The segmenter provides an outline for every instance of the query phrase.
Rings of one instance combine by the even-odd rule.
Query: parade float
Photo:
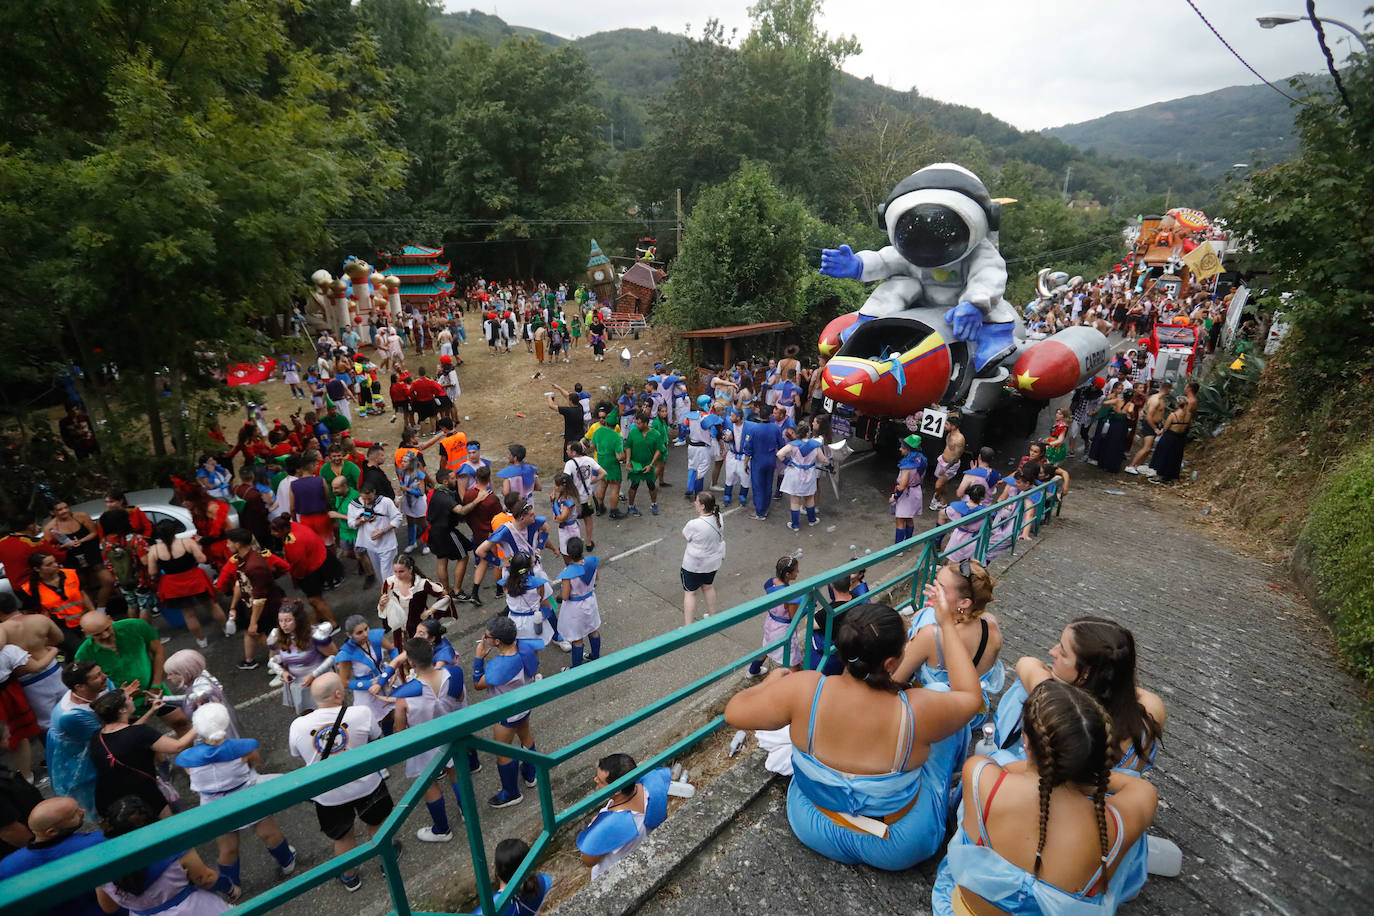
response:
[[[379,252],[379,259],[389,262],[389,267],[379,270],[360,258],[350,255],[344,262],[340,276],[336,278],[322,268],[311,274],[310,302],[313,307],[307,317],[312,330],[326,329],[339,334],[344,328],[367,323],[375,315],[388,317],[392,321],[400,321],[405,306],[431,307],[447,299],[455,286],[448,278],[449,265],[438,263],[443,250],[409,243],[396,252]]]
[[[1142,215],[1127,238],[1132,250],[1125,263],[1128,285],[1139,293],[1156,289],[1170,296],[1176,296],[1195,282],[1200,283],[1223,272],[1222,263],[1227,253],[1228,236],[1222,227],[1212,223],[1201,210],[1182,207],[1171,209],[1162,215]]]
[[[878,224],[892,244],[878,251],[853,252],[846,246],[822,251],[821,273],[878,284],[858,311],[835,319],[823,331],[818,347],[824,359],[823,392],[836,434],[867,439],[882,447],[893,445],[911,431],[919,432],[930,448],[938,448],[950,413],[957,410],[968,445],[975,449],[989,431],[1029,434],[1040,410],[1051,399],[1065,395],[1107,366],[1111,352],[1106,336],[1092,328],[1070,327],[1042,341],[1029,341],[1019,313],[1003,296],[1008,275],[996,242],[1005,200],[991,198],[981,179],[960,165],[941,163],[922,168],[899,183],[878,211]]]

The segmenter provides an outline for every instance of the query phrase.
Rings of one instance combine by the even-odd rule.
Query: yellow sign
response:
[[[1213,246],[1208,242],[1204,242],[1196,247],[1193,251],[1184,256],[1183,261],[1189,268],[1194,278],[1198,280],[1203,280],[1224,272],[1223,268]]]

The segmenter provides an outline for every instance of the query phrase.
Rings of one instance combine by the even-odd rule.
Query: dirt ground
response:
[[[612,401],[611,380],[632,374],[642,379],[653,373],[653,364],[671,353],[671,332],[658,329],[641,330],[639,339],[609,340],[605,360],[597,363],[584,335],[567,363],[539,363],[519,340],[508,353],[490,353],[479,335],[477,314],[469,312],[465,322],[468,338],[457,351],[464,364],[457,368],[461,390],[457,408],[460,429],[482,444],[482,454],[497,468],[505,466],[507,445],[520,442],[527,448],[527,460],[541,468],[542,475],[549,476],[562,466],[562,417],[547,407],[546,392],[553,392],[557,404],[565,403],[549,383],[555,382],[570,391],[579,381],[595,402],[605,396]],[[355,408],[353,422],[354,438],[395,446],[402,432],[401,418],[392,419],[390,411],[378,416],[359,418]],[[255,389],[265,394],[264,404],[267,421],[286,420],[304,402],[291,399],[289,388],[277,378]],[[406,367],[414,377],[421,366],[433,377],[436,373],[438,354],[429,350],[417,355],[413,348],[406,348]],[[314,353],[301,337],[299,346],[286,348],[306,367],[314,362]],[[632,350],[631,368],[621,367],[619,353],[624,346]],[[383,395],[389,384],[389,377],[383,380]],[[370,346],[362,351],[371,356]],[[226,433],[233,433],[226,423]]]

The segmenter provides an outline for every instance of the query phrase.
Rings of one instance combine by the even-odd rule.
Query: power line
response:
[[[431,222],[449,226],[477,226],[486,227],[511,225],[511,220],[454,219],[417,217],[408,219],[398,218],[342,218],[326,220],[327,225],[365,226],[370,227],[409,226],[424,222]],[[590,218],[568,219],[517,219],[516,224],[523,225],[554,226],[559,225],[663,225],[676,226],[676,219],[598,219]]]
[[[1119,231],[1060,249],[1042,252],[1031,255],[1006,260],[1007,264],[1021,263],[1026,261],[1051,259],[1101,246],[1109,240],[1122,239]]]
[[[1290,95],[1264,77],[1239,54],[1211,23],[1192,0],[1185,0],[1197,15],[1222,44],[1255,76],[1272,89],[1296,104],[1304,104],[1298,99]]]
[[[1324,30],[1320,18],[1316,15],[1315,0],[1307,0],[1308,17],[1317,34],[1320,47],[1324,55],[1330,74],[1348,112],[1353,118],[1354,114],[1353,105],[1334,62],[1334,57],[1327,44]]]

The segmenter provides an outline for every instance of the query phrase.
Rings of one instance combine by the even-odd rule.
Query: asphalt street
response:
[[[775,501],[767,521],[750,520],[752,509],[728,508],[723,513],[728,552],[716,584],[721,609],[758,596],[779,557],[800,550],[801,577],[808,577],[891,543],[893,530],[886,500],[896,474],[894,461],[864,450],[847,457],[841,468],[838,500],[824,479],[819,487],[819,525],[789,531],[786,497]],[[646,491],[638,499],[644,517],[613,522],[599,517],[594,538],[603,563],[597,590],[601,608],[603,653],[624,648],[682,625],[682,594],[678,575],[684,544],[680,529],[696,513],[681,491],[686,477],[686,448],[672,448],[666,477],[673,486],[660,492],[660,516],[650,515]],[[712,636],[695,645],[607,681],[535,712],[532,724],[538,748],[555,750],[760,646],[762,625],[750,622]],[[211,671],[221,680],[247,735],[261,742],[264,774],[296,769],[286,743],[292,712],[282,705],[280,690],[269,687],[267,666],[246,673],[234,667],[241,656],[241,640],[206,627],[212,641],[205,653]],[[430,823],[422,805],[413,812],[401,835],[406,843],[401,861],[413,905],[437,907],[471,871],[455,800],[446,796],[455,840],[443,845],[416,841],[414,831]],[[553,786],[559,799],[573,799],[591,789],[594,760],[605,753],[655,749],[697,722],[683,722],[681,711],[671,710],[557,771]],[[379,869],[368,867],[361,890],[350,895],[339,885],[327,885],[309,893],[301,911],[325,913],[343,905],[360,914],[383,913],[390,908]],[[531,841],[538,831],[538,804],[533,790],[519,807],[482,811],[482,828],[489,853],[499,839],[515,835]],[[277,818],[308,869],[326,859],[331,848],[308,805],[297,805]],[[474,644],[500,603],[487,587],[482,609],[462,604],[448,634],[468,675]],[[363,590],[361,577],[351,576],[341,588],[326,594],[339,620],[357,612],[375,621],[377,587]],[[245,834],[242,844],[244,892],[249,897],[275,882],[276,869],[260,843]],[[499,788],[494,761],[484,757],[484,770],[475,778],[481,803]],[[557,673],[570,658],[552,645],[542,653],[541,674]],[[1026,445],[1024,440],[997,442],[999,465],[1013,464]],[[409,781],[394,767],[388,780],[393,799],[399,799]],[[175,631],[167,652],[195,646],[185,631]],[[422,572],[433,574],[434,559],[416,554]],[[922,531],[934,525],[934,513],[926,511],[916,527]],[[552,550],[544,558],[551,574],[562,567]],[[1053,411],[1041,415],[1042,432],[1047,430]],[[208,843],[201,852],[212,859],[214,850]],[[178,780],[184,797],[188,795],[183,775]],[[469,690],[471,700],[481,703],[481,694]]]

